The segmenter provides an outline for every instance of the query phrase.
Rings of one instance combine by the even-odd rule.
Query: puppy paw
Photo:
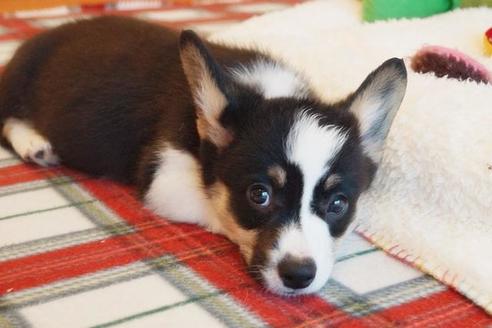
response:
[[[45,167],[54,166],[59,164],[59,159],[53,150],[51,144],[46,140],[42,137],[34,134],[26,144],[24,151],[21,156],[25,161],[29,161]]]
[[[5,120],[2,133],[6,140],[10,143],[12,147],[19,156],[26,161],[29,161],[45,167],[59,164],[59,158],[55,153],[49,141],[37,132],[28,121],[21,120],[16,118],[9,118]]]

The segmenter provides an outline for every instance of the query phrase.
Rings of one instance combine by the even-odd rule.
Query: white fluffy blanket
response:
[[[358,213],[361,231],[375,243],[392,253],[408,261],[458,290],[492,313],[492,86],[410,73],[407,94],[389,135],[383,161],[372,189],[361,201]],[[492,8],[460,10],[424,19],[381,22],[373,24],[361,24],[360,2],[355,0],[307,2],[292,9],[252,19],[238,26],[212,36],[211,40],[251,47],[259,47],[284,60],[305,73],[321,96],[328,100],[340,98],[353,91],[369,72],[389,57],[409,57],[424,44],[445,46],[459,49],[473,57],[492,70],[492,60],[482,55],[482,35],[492,24]]]

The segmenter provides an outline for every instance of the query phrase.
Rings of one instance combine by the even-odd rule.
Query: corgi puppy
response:
[[[3,140],[23,159],[44,166],[61,164],[92,174],[135,185],[146,207],[161,216],[177,222],[197,224],[224,235],[237,244],[252,274],[275,294],[292,295],[316,292],[327,282],[333,267],[336,241],[348,231],[354,218],[359,196],[369,188],[379,162],[383,145],[406,90],[406,70],[402,60],[394,58],[385,62],[368,76],[354,93],[337,103],[326,103],[320,100],[303,77],[287,66],[263,53],[203,42],[193,31],[176,32],[140,20],[116,17],[102,17],[67,24],[41,34],[24,43],[7,66],[0,80],[0,121]]]

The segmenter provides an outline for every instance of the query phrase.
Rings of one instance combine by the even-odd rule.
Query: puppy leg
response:
[[[5,120],[2,132],[4,136],[18,155],[25,161],[31,161],[42,166],[49,166],[56,165],[60,162],[58,156],[55,154],[49,141],[39,134],[27,121],[14,118],[9,118]]]

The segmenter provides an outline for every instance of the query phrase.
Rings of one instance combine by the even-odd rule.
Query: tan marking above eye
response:
[[[337,174],[332,174],[325,180],[324,187],[325,190],[329,190],[330,189],[340,182],[341,182],[342,178]]]
[[[286,183],[286,172],[283,168],[278,165],[274,165],[268,169],[268,175],[279,185],[277,186],[283,187]]]

